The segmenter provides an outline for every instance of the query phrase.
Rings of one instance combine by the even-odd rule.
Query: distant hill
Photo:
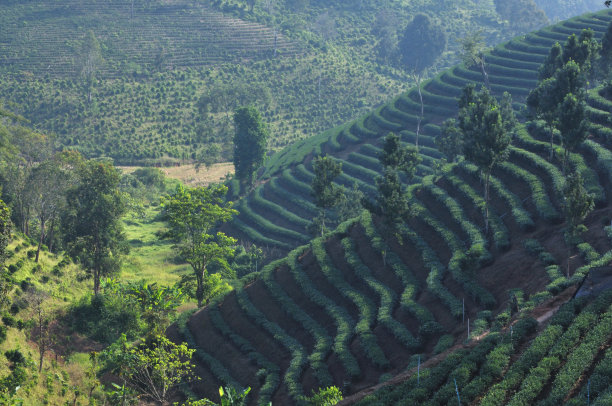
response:
[[[197,160],[209,162],[231,159],[232,113],[237,104],[254,103],[261,109],[273,135],[269,148],[275,150],[353,119],[410,87],[414,81],[408,73],[381,52],[389,48],[381,45],[382,31],[393,41],[416,12],[425,12],[442,25],[449,38],[449,47],[428,74],[455,62],[456,39],[479,26],[490,45],[514,34],[516,29],[498,16],[492,3],[484,0],[446,3],[378,2],[362,0],[355,8],[353,3],[312,1],[308,2],[256,2],[252,13],[245,2],[168,0],[138,1],[132,1],[72,0],[61,2],[29,0],[25,1],[5,1],[0,4],[0,98],[11,110],[19,112],[45,133],[56,133],[57,145],[77,149],[91,157],[107,156],[122,164],[173,164]],[[86,90],[84,43],[91,31],[99,44],[100,56],[87,70],[94,74],[90,89]],[[212,96],[212,104],[203,111],[200,98]]]

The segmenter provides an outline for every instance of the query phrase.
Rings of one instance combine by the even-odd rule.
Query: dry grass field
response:
[[[228,174],[234,174],[234,169],[233,164],[229,162],[224,163],[218,163],[213,165],[208,168],[201,166],[197,171],[194,164],[183,165],[175,167],[166,167],[160,168],[168,178],[178,180],[184,184],[191,187],[198,186],[205,186],[209,184],[222,181],[226,176]],[[124,173],[130,173],[142,167],[136,166],[118,166]]]

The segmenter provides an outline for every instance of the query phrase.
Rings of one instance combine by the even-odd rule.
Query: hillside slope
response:
[[[253,282],[193,315],[184,327],[171,333],[198,348],[197,354],[202,382],[194,386],[195,393],[210,397],[221,383],[253,387],[251,403],[293,404],[300,395],[320,386],[337,385],[348,395],[383,381],[465,337],[469,326],[472,339],[491,329],[506,328],[513,310],[531,308],[581,280],[591,267],[608,264],[612,257],[609,222],[612,216],[609,194],[612,184],[612,154],[608,137],[610,123],[603,120],[612,110],[612,98],[606,87],[591,91],[591,115],[600,115],[599,128],[570,160],[575,170],[581,172],[589,191],[594,194],[598,209],[584,222],[589,227],[575,253],[567,249],[564,242],[561,210],[563,178],[559,163],[547,161],[547,141],[521,128],[514,138],[509,160],[493,171],[491,206],[491,232],[485,236],[481,208],[480,180],[477,168],[466,162],[445,166],[438,177],[424,173],[409,191],[417,215],[405,220],[398,235],[388,236],[379,221],[366,213],[323,238],[318,238],[290,252],[287,257],[269,264]],[[535,77],[535,70],[547,47],[536,43],[563,40],[571,33],[590,26],[601,33],[612,19],[608,11],[571,20],[513,41],[493,51],[489,59],[507,60],[507,66],[518,66]],[[278,203],[265,227],[279,225],[285,201],[294,203],[284,210],[300,213],[298,204],[307,194],[308,167],[302,164],[277,174],[273,162],[267,169],[271,179],[260,188],[288,185],[298,199],[287,193]],[[469,364],[463,384],[467,384],[488,353],[499,345],[508,344],[503,335],[492,334],[475,355],[462,354],[450,357],[446,368],[463,367],[461,357]],[[285,152],[284,158],[312,155],[313,151],[330,151],[336,135],[339,144],[361,121],[337,131]],[[433,90],[455,77],[460,85],[480,75],[459,67],[442,74],[426,86],[426,97],[437,100],[436,109],[444,105]],[[593,340],[601,345],[590,348],[592,355],[581,368],[591,371],[607,346],[599,331],[607,326],[607,313],[597,312],[598,327]],[[509,89],[520,95],[526,95],[529,87],[510,87],[521,80],[493,73],[505,71],[499,66],[491,67],[493,88],[498,91]],[[437,398],[445,405],[453,396],[449,383]],[[266,228],[261,234],[268,238],[291,235]],[[386,106],[366,118],[366,123],[381,119]],[[253,198],[238,204],[243,216]],[[370,144],[369,138],[355,138],[358,146]],[[482,384],[471,392],[476,397],[483,391]],[[301,241],[282,240],[288,247]],[[453,113],[450,96],[445,109]],[[475,265],[467,255],[477,252]],[[257,204],[267,205],[261,194]],[[410,100],[410,94],[393,101]],[[371,137],[385,134],[380,128]],[[518,68],[505,68],[510,74]],[[408,131],[401,134],[410,140]]]
[[[375,179],[381,168],[377,158],[383,137],[390,131],[400,134],[404,142],[414,144],[418,117],[421,113],[417,89],[412,89],[357,120],[290,146],[271,157],[266,164],[260,185],[237,204],[240,215],[232,222],[230,233],[245,240],[254,241],[258,246],[267,247],[271,256],[279,255],[311,239],[306,229],[316,212],[310,190],[312,176],[312,157],[328,154],[342,162],[344,173],[338,182],[350,188],[354,183],[367,195],[375,192]],[[573,33],[579,34],[584,28],[593,28],[597,37],[601,36],[612,19],[612,14],[606,10],[600,13],[574,18],[518,38],[494,48],[486,57],[492,92],[499,97],[505,90],[511,94],[519,114],[522,102],[537,80],[537,69],[556,40],[562,43]],[[424,114],[419,137],[420,152],[423,159],[414,181],[419,183],[423,177],[433,173],[442,155],[435,147],[434,138],[439,134],[441,121],[457,115],[457,98],[464,86],[470,82],[482,83],[482,77],[477,68],[468,69],[460,65],[443,72],[423,85]],[[518,138],[512,159],[520,159],[529,166],[521,165],[524,169],[537,168],[548,173],[549,181],[558,175],[558,170],[539,162],[542,145]],[[588,160],[587,164],[594,165],[594,161]],[[521,191],[518,195],[524,197]]]
[[[8,109],[26,117],[43,133],[55,133],[58,146],[77,149],[89,157],[110,157],[121,165],[171,165],[198,160],[209,162],[231,161],[233,125],[231,115],[238,104],[256,103],[262,111],[273,135],[268,147],[275,150],[355,118],[405,90],[414,82],[410,73],[378,54],[381,48],[375,26],[391,35],[392,42],[416,13],[425,12],[441,22],[449,38],[448,49],[437,62],[435,69],[455,63],[458,44],[454,39],[462,37],[475,26],[484,27],[488,44],[498,43],[518,32],[500,18],[490,0],[471,0],[441,5],[435,1],[382,3],[371,0],[363,1],[355,8],[351,2],[288,2],[285,7],[279,2],[256,2],[254,13],[247,12],[245,1],[214,1],[162,0],[140,1],[71,0],[64,2],[44,0],[10,1],[0,3],[0,95]],[[91,31],[99,44],[101,58],[86,69],[86,39]],[[324,35],[320,28],[323,21],[330,22],[336,35]],[[201,109],[200,99],[213,95],[210,110]],[[90,87],[84,76],[85,70],[96,73]],[[300,12],[292,8],[298,3],[305,7]]]

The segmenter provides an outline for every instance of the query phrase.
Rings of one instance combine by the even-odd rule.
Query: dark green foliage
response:
[[[449,162],[455,162],[463,152],[463,141],[462,134],[457,124],[457,119],[451,118],[444,121],[442,125],[441,134],[434,139],[436,146],[446,157]]]
[[[158,189],[163,192],[165,188],[165,178],[164,174],[160,169],[156,168],[140,168],[135,170],[132,174],[144,185],[148,187],[154,187]]]
[[[342,172],[342,164],[330,157],[325,156],[323,157],[318,157],[313,160],[314,177],[311,184],[312,192],[316,206],[323,209],[330,209],[337,203],[341,193],[341,189],[338,186],[333,184],[334,179],[338,177]]]
[[[333,182],[342,172],[342,164],[331,157],[324,156],[315,158],[312,163],[314,174],[311,185],[311,194],[314,199],[315,204],[319,209],[319,215],[314,220],[314,225],[318,230],[322,236],[326,229],[326,220],[330,215],[330,210],[334,208],[340,201],[344,190],[343,187],[334,184]]]
[[[428,67],[432,65],[445,49],[447,41],[446,35],[442,27],[432,22],[429,16],[425,14],[416,14],[403,31],[399,44],[399,49],[402,62],[405,68],[418,74]]]
[[[234,115],[234,122],[236,130],[233,140],[234,146],[234,154],[233,161],[237,177],[243,186],[250,188],[254,180],[256,170],[263,164],[267,146],[267,142],[269,135],[267,127],[263,122],[261,115],[257,109],[252,106],[238,108]]]
[[[569,36],[563,48],[563,62],[566,63],[572,60],[578,64],[583,74],[587,76],[591,75],[594,66],[599,57],[599,53],[601,46],[598,41],[594,38],[594,34],[593,30],[589,28],[582,31],[578,37],[574,34]]]
[[[394,133],[390,133],[384,138],[383,150],[379,157],[379,161],[385,168],[402,173],[406,176],[409,182],[415,174],[416,166],[420,163],[421,159],[416,149],[412,145],[406,146],[402,145],[398,136]]]
[[[6,326],[2,325],[0,325],[0,344],[1,344],[6,340],[8,328]]]
[[[568,176],[566,186],[564,190],[564,201],[563,206],[566,223],[566,237],[569,243],[573,245],[582,230],[580,226],[586,217],[594,209],[594,201],[593,196],[588,193],[585,189],[583,180],[579,173],[575,173]]]
[[[588,126],[586,114],[586,104],[572,93],[567,93],[559,107],[559,114],[557,127],[561,134],[562,143],[564,150],[563,168],[565,173],[567,168],[569,155],[577,149],[587,137],[588,133]]]
[[[99,292],[101,278],[114,273],[118,271],[121,263],[121,257],[128,249],[120,220],[125,210],[124,200],[118,189],[120,174],[111,164],[94,161],[87,161],[79,171],[79,183],[67,191],[67,209],[62,219],[64,237],[68,253],[82,264],[92,276],[94,281],[94,293]]]
[[[376,183],[378,192],[376,209],[383,217],[387,226],[392,227],[406,217],[410,211],[408,197],[405,192],[403,184],[400,178],[400,174],[404,174],[408,183],[413,179],[418,163],[422,160],[416,148],[412,146],[402,146],[400,142],[399,138],[396,134],[390,133],[384,138],[383,150],[379,157],[379,161],[383,165],[384,171],[382,177],[376,178]]]
[[[15,350],[7,350],[4,354],[9,362],[11,363],[9,367],[13,371],[17,366],[25,364],[26,360],[26,359],[22,352],[18,349],[13,349]]]
[[[143,333],[144,324],[141,319],[141,314],[139,308],[134,301],[127,297],[120,295],[109,293],[100,293],[96,295],[86,296],[74,305],[70,310],[68,316],[68,320],[75,331],[86,335],[94,340],[106,343],[111,343],[118,339],[122,334],[125,334],[131,339],[138,337]]]
[[[503,19],[509,21],[511,26],[515,30],[519,32],[523,31],[526,32],[533,31],[547,24],[548,23],[548,19],[543,11],[537,6],[533,0],[494,0],[496,10]]]
[[[555,44],[551,48],[545,60],[538,70],[538,80],[544,80],[553,77],[557,70],[561,68],[564,64],[563,59],[563,49],[559,42],[555,42]]]

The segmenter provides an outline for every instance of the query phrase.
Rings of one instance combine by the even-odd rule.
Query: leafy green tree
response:
[[[601,46],[598,41],[594,38],[594,31],[590,29],[584,29],[578,37],[575,33],[569,36],[563,48],[563,60],[564,64],[573,61],[577,63],[583,76],[590,77],[594,67],[599,57]]]
[[[206,293],[206,284],[210,276],[207,268],[213,261],[219,264],[224,268],[229,268],[228,259],[234,253],[236,240],[219,231],[213,236],[212,231],[218,224],[228,221],[238,212],[232,208],[232,202],[225,201],[227,187],[223,185],[212,185],[208,187],[189,188],[179,185],[173,195],[163,198],[162,205],[167,220],[171,228],[169,234],[178,241],[176,248],[183,259],[191,265],[196,282],[196,297],[200,307],[211,298]]]
[[[118,188],[121,177],[119,171],[109,163],[96,161],[87,161],[78,171],[79,179],[77,184],[69,189],[67,193],[67,208],[63,215],[62,222],[63,233],[67,252],[74,258],[80,262],[93,278],[94,284],[93,291],[97,295],[99,291],[101,278],[119,271],[122,257],[128,250],[122,225],[121,218],[125,211],[125,205],[124,198]]]
[[[71,173],[66,168],[62,167],[61,160],[52,159],[40,163],[39,165],[33,168],[26,182],[28,187],[27,194],[27,200],[38,221],[39,229],[39,239],[35,258],[35,262],[38,262],[42,244],[46,237],[47,223],[56,219],[64,209],[66,202],[66,192],[71,180]]]
[[[234,143],[234,156],[233,160],[237,177],[242,185],[248,187],[252,186],[256,170],[262,165],[264,161],[269,133],[266,126],[261,119],[261,115],[255,107],[251,106],[237,109],[234,115],[234,121],[236,130],[233,141]]]
[[[568,246],[566,266],[568,278],[570,270],[569,267],[570,249],[578,242],[581,234],[587,229],[582,223],[586,217],[594,208],[594,197],[585,190],[583,180],[580,174],[576,172],[567,177],[566,184],[564,189],[563,212],[566,220],[565,231],[565,241]]]
[[[469,85],[464,88],[459,105],[459,126],[464,136],[463,153],[466,159],[474,163],[482,172],[485,178],[484,189],[484,195],[485,205],[484,210],[485,232],[488,232],[489,214],[489,183],[492,170],[499,163],[507,159],[509,146],[512,141],[504,123],[500,107],[494,97],[492,97],[487,89],[483,88],[480,92],[476,93],[473,85]]]
[[[558,118],[560,106],[567,94],[573,94],[580,99],[584,99],[584,79],[578,64],[571,60],[555,72],[554,76],[540,81],[536,87],[529,94],[527,98],[527,106],[532,117],[543,119],[549,128],[550,132],[550,160],[554,155],[554,128]]]
[[[466,67],[469,68],[475,65],[479,67],[483,78],[483,82],[486,87],[490,89],[488,74],[486,70],[486,63],[485,54],[487,48],[481,31],[477,31],[469,34],[460,40],[461,50],[461,58]]]
[[[145,343],[134,345],[129,345],[125,336],[121,337],[119,341],[108,348],[102,356],[112,371],[124,378],[127,384],[141,394],[161,404],[167,404],[173,392],[179,385],[198,379],[194,373],[195,366],[190,362],[195,349],[189,349],[186,343],[176,344],[159,334],[150,344]]]
[[[571,152],[575,151],[578,147],[586,138],[588,134],[588,123],[585,103],[569,92],[565,97],[559,108],[558,128],[560,132],[564,151],[563,166],[564,175],[567,169],[568,159]]]
[[[334,386],[324,388],[320,388],[316,393],[313,389],[311,397],[302,396],[301,399],[306,405],[313,406],[332,406],[338,403],[343,400],[343,396],[341,391],[338,387]]]
[[[147,323],[147,336],[153,336],[163,334],[170,323],[171,317],[174,311],[183,301],[184,295],[180,288],[173,286],[158,286],[157,283],[135,283],[121,284],[117,280],[109,278],[102,282],[105,294],[119,295],[138,304],[142,319]]]
[[[406,216],[410,210],[409,202],[404,190],[403,183],[400,178],[400,173],[404,173],[407,181],[411,180],[416,172],[416,168],[421,159],[415,147],[407,146],[402,146],[399,138],[396,134],[390,133],[385,137],[382,154],[378,158],[384,168],[383,176],[375,180],[378,188],[377,207],[385,220],[386,225],[391,229]]]
[[[547,57],[543,63],[540,67],[538,71],[538,79],[541,81],[553,77],[557,70],[561,68],[564,64],[563,59],[563,49],[559,42],[555,42],[549,51]]]
[[[494,0],[496,10],[503,19],[508,21],[515,32],[528,32],[533,31],[547,24],[548,20],[544,11],[537,7],[537,6],[533,0]]]
[[[446,157],[449,162],[455,162],[463,152],[463,142],[462,133],[455,118],[451,118],[444,121],[441,128],[441,134],[434,139],[434,141],[437,147]]]
[[[343,192],[343,188],[334,184],[332,181],[342,173],[342,164],[329,156],[314,158],[313,163],[314,177],[311,184],[312,194],[315,200],[315,204],[319,209],[319,215],[315,222],[320,222],[320,234],[323,235],[326,229],[325,221],[326,223],[327,212],[336,206],[340,200]]]
[[[428,15],[420,13],[415,15],[402,32],[399,42],[399,49],[402,65],[408,70],[419,74],[432,65],[442,53],[445,49],[447,44],[447,38],[444,29],[439,25],[434,23]]]
[[[416,167],[421,160],[419,155],[415,148],[410,146],[402,146],[399,136],[393,133],[390,133],[385,137],[383,146],[382,153],[379,157],[379,161],[386,169],[390,169],[394,171],[403,172],[409,181],[413,178],[416,171]]]

